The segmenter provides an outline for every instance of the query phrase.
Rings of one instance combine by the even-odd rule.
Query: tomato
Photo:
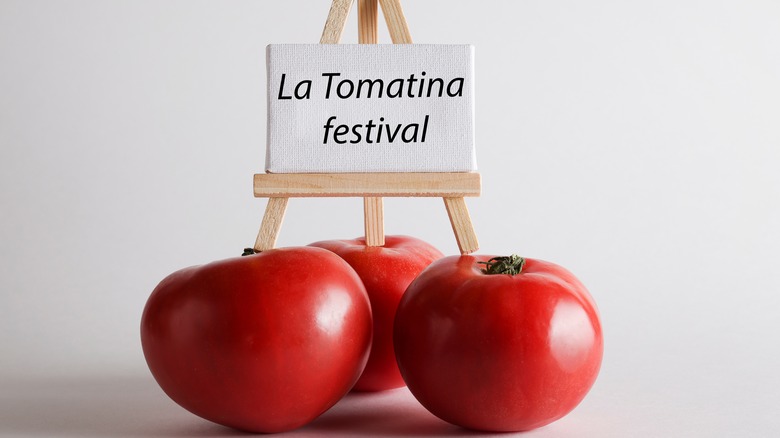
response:
[[[195,414],[222,425],[253,432],[278,432],[294,429],[311,421],[332,406],[350,390],[362,371],[369,353],[372,333],[372,317],[367,295],[359,277],[343,260],[328,251],[317,248],[303,247],[270,250],[257,254],[224,260],[175,272],[163,280],[152,293],[144,309],[141,324],[141,338],[144,354],[151,372],[163,390],[178,404]]]
[[[417,275],[434,260],[441,258],[443,254],[434,247],[423,241],[409,236],[386,236],[384,247],[367,247],[364,239],[322,241],[311,244],[334,252],[346,261],[359,275],[366,287],[371,303],[374,324],[372,349],[365,369],[354,389],[358,391],[380,391],[404,386],[404,382],[399,372],[393,348],[393,323],[397,306],[406,288]]]
[[[603,337],[596,305],[582,283],[563,267],[541,260],[471,255],[448,257],[433,263],[410,285],[399,305],[395,321],[394,337],[395,349],[401,373],[410,390],[423,406],[445,421],[468,428],[489,431],[519,431],[540,427],[564,416],[578,405],[594,383],[600,367],[603,350]],[[513,269],[521,271],[513,275],[506,273]]]

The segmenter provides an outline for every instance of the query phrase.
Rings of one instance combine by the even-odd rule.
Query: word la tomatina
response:
[[[433,97],[462,97],[465,79],[461,77],[456,77],[446,82],[444,78],[425,78],[427,72],[423,71],[418,79],[413,73],[407,78],[396,78],[386,82],[381,79],[361,79],[353,80],[346,78],[334,82],[334,78],[340,77],[342,73],[322,73],[322,77],[327,78],[324,99],[330,99],[335,96],[340,99],[357,98],[399,98],[406,97],[410,98]],[[308,79],[299,82],[294,86],[292,94],[285,91],[286,74],[282,74],[279,87],[278,100],[290,100],[294,98],[298,100],[311,99],[313,81]]]

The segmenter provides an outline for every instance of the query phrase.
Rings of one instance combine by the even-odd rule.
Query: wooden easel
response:
[[[478,172],[454,173],[328,173],[306,174],[254,174],[254,196],[269,198],[254,249],[260,251],[274,248],[290,197],[363,197],[366,245],[371,246],[384,246],[383,197],[442,197],[461,253],[467,254],[478,250],[478,243],[464,198],[468,196],[479,196],[481,191],[481,178]],[[377,44],[378,2],[381,6],[393,44],[411,44],[412,40],[399,0],[358,0],[358,28],[360,44]],[[322,44],[339,44],[353,0],[333,0],[320,42]]]

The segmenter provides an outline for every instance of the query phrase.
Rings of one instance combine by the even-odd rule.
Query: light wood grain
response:
[[[479,196],[481,191],[481,178],[479,173],[330,173],[308,174],[254,174],[254,197],[452,197]]]
[[[379,0],[388,28],[393,44],[412,44],[412,38],[399,0]]]
[[[379,197],[364,197],[364,211],[365,233],[366,242],[367,246],[384,246],[385,242],[384,229],[383,204],[383,198]]]
[[[461,254],[469,254],[479,249],[479,245],[464,198],[460,197],[445,197],[444,202]]]
[[[378,0],[358,0],[358,42],[361,44],[376,44],[378,41]]]
[[[385,242],[384,229],[383,198],[379,197],[364,197],[364,223],[366,246],[384,246]],[[358,42],[361,44],[376,44],[378,41],[378,0],[358,0]]]
[[[288,201],[287,197],[273,197],[268,200],[265,212],[257,238],[254,247],[255,250],[262,251],[274,248],[285,214]]]
[[[353,1],[354,0],[333,0],[329,12],[323,32],[320,40],[320,44],[338,44],[340,41]]]

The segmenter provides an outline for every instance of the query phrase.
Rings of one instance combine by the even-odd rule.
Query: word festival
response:
[[[423,70],[419,78],[412,74],[406,78],[397,78],[387,81],[380,79],[363,79],[353,80],[341,77],[341,73],[322,73],[321,76],[324,80],[324,99],[374,99],[431,98],[457,98],[463,96],[464,78],[459,76],[449,80],[441,78],[428,78]],[[373,118],[364,124],[349,125],[336,123],[337,116],[329,116],[323,127],[324,131],[323,144],[328,144],[330,140],[338,144],[350,143],[355,144],[363,142],[370,144],[383,142],[392,143],[398,140],[404,143],[425,143],[430,116],[426,114],[421,123],[397,124],[385,123],[385,117],[378,117],[379,122],[375,123]],[[279,87],[278,100],[308,100],[312,98],[313,80],[308,79],[298,82],[289,91],[285,88],[286,74],[282,74]]]

